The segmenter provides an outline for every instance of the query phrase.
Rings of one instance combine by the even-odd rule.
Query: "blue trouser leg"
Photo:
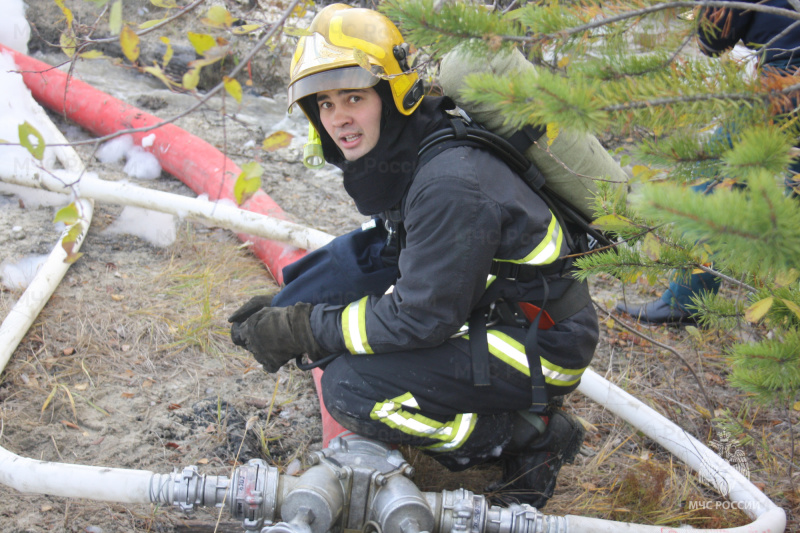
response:
[[[686,306],[692,303],[691,298],[703,292],[717,293],[721,284],[721,280],[712,274],[706,272],[694,273],[689,273],[683,269],[675,272],[667,290],[662,294],[661,299],[671,306],[677,306],[685,311],[690,312]]]
[[[398,276],[397,266],[386,262],[383,256],[386,232],[379,227],[367,229],[358,229],[338,237],[325,246],[308,254],[299,260],[285,267],[283,271],[285,286],[272,301],[273,306],[282,307],[301,302],[314,304],[325,303],[336,305],[346,305],[367,295],[382,295],[396,280]]]

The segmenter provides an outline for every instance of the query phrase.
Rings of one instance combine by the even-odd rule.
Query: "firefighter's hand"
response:
[[[232,340],[252,353],[257,361],[263,365],[265,371],[272,373],[297,356],[307,354],[311,360],[315,361],[327,355],[319,345],[313,335],[310,323],[310,315],[313,305],[305,303],[299,303],[288,307],[266,307],[254,313],[243,322],[234,322],[231,329]]]
[[[274,296],[270,294],[268,295],[260,295],[252,298],[238,309],[227,319],[229,323],[243,322],[257,312],[266,307],[270,307]]]

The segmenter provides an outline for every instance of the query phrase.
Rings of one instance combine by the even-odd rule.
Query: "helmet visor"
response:
[[[288,103],[289,107],[302,98],[322,91],[344,89],[361,89],[374,86],[380,81],[380,77],[359,66],[354,66],[334,69],[313,74],[297,80],[288,87]]]

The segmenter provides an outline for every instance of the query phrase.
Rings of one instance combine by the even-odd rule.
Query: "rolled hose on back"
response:
[[[594,179],[623,183],[629,179],[621,167],[593,135],[560,129],[552,144],[542,147],[543,140],[536,142],[525,151],[524,156],[536,165],[545,178],[547,187],[590,221],[593,217],[593,200],[599,191]],[[485,73],[501,76],[516,72],[536,71],[536,67],[517,49],[501,52],[486,58],[463,45],[454,49],[444,56],[440,68],[439,82],[445,94],[451,98],[478,123],[508,140],[518,129],[508,123],[500,109],[489,104],[471,102],[462,97],[462,91],[467,87],[466,80],[468,75]]]

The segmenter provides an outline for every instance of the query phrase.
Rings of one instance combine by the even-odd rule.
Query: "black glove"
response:
[[[242,322],[255,313],[266,307],[270,307],[273,299],[275,295],[260,295],[252,298],[236,311],[227,319],[229,323]]]
[[[243,322],[234,322],[231,329],[231,336],[234,342],[244,347],[254,355],[256,360],[263,365],[265,371],[272,373],[297,356],[307,354],[312,361],[316,361],[327,355],[319,345],[313,335],[310,323],[310,316],[313,304],[299,303],[288,307],[266,307],[252,314]]]

